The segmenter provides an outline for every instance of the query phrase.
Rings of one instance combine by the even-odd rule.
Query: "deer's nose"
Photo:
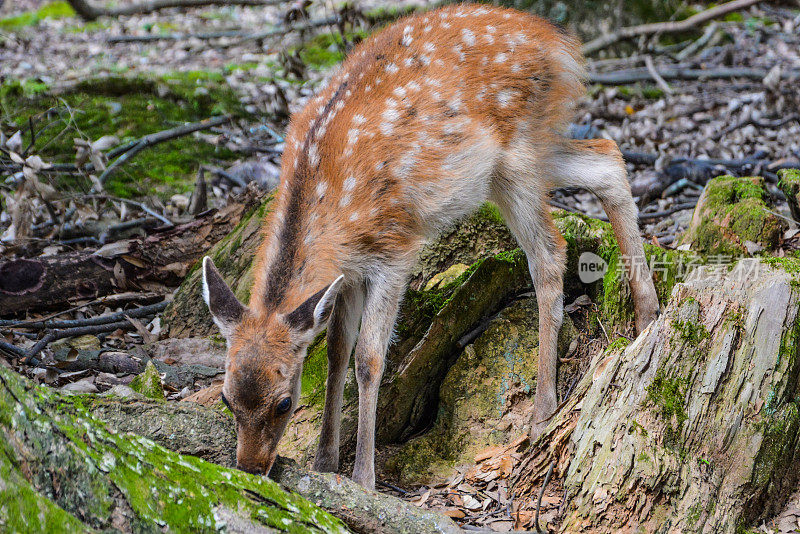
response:
[[[258,475],[263,475],[265,471],[264,467],[257,464],[249,464],[247,463],[243,464],[237,462],[237,469],[241,470],[248,473]]]

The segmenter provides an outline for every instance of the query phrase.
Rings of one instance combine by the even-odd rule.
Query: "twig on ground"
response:
[[[58,329],[92,326],[116,322],[124,320],[126,316],[133,318],[139,318],[158,313],[162,311],[166,308],[168,301],[158,303],[134,309],[86,319],[81,319],[57,321],[40,321],[36,322],[8,320],[0,320],[0,328],[7,328],[12,327],[33,330]]]
[[[582,49],[584,55],[589,55],[618,42],[640,36],[648,36],[658,34],[687,32],[711,20],[722,17],[732,12],[749,7],[759,2],[761,0],[733,0],[698,13],[684,20],[646,24],[621,28],[611,33],[597,38],[585,44]]]
[[[713,22],[707,26],[702,36],[694,41],[677,53],[675,54],[675,58],[679,61],[683,61],[704,47],[718,31],[719,27],[718,23]]]
[[[36,364],[36,357],[49,344],[57,340],[66,338],[112,332],[119,329],[126,330],[130,330],[135,329],[134,325],[128,320],[118,321],[118,322],[64,329],[56,329],[48,331],[33,347],[27,351],[21,363],[26,364]]]
[[[114,162],[105,169],[98,179],[100,184],[104,184],[113,172],[120,166],[146,148],[157,144],[163,142],[187,135],[195,132],[224,124],[230,121],[232,117],[229,115],[216,116],[199,122],[186,124],[170,129],[146,135],[141,138],[126,151],[121,154]]]
[[[763,69],[744,67],[720,67],[708,69],[695,69],[676,66],[657,67],[656,73],[665,80],[700,80],[742,78],[761,80],[766,76],[767,72]],[[606,85],[623,85],[649,81],[653,79],[652,73],[646,68],[633,68],[606,73],[591,73],[586,77],[590,83],[596,83]],[[800,74],[800,71],[792,71],[788,74]]]
[[[168,8],[189,8],[216,5],[266,6],[279,4],[281,0],[147,0],[141,3],[112,8],[98,8],[88,0],[68,0],[70,4],[78,15],[86,21],[92,21],[101,17],[114,17],[139,14],[145,14]]]
[[[157,219],[165,225],[169,227],[174,226],[174,223],[163,215],[150,208],[143,203],[128,199],[101,194],[92,194],[82,197],[85,198],[93,198],[101,200],[107,200],[111,201],[122,202],[135,207]]]
[[[537,503],[535,512],[534,527],[537,533],[548,532],[541,529],[539,523],[539,518],[542,498],[547,485],[552,475],[555,465],[555,460],[551,461],[551,462],[544,480],[538,494]]]
[[[644,56],[644,61],[647,69],[653,79],[657,84],[666,94],[671,95],[675,93],[672,89],[661,76],[656,69],[653,63],[652,59],[650,55]]]

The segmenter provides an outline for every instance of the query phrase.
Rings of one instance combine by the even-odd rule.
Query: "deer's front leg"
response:
[[[364,295],[363,284],[356,286],[343,288],[338,296],[328,325],[327,338],[328,371],[326,383],[326,396],[319,442],[314,462],[314,470],[322,472],[334,472],[338,470],[341,417],[344,387],[349,360],[357,334],[364,303]]]
[[[355,353],[356,376],[359,390],[359,412],[356,454],[353,475],[353,480],[369,489],[374,489],[375,483],[374,458],[376,413],[378,393],[384,366],[384,361],[397,313],[399,303],[404,287],[405,277],[397,277],[388,283],[385,278],[378,282],[370,281],[367,285],[366,300],[360,333]]]

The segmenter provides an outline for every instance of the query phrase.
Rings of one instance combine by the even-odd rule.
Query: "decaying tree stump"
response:
[[[589,531],[596,532],[637,531],[733,532],[775,512],[800,480],[800,380],[800,373],[798,260],[767,260],[742,260],[732,271],[699,268],[691,280],[677,286],[664,313],[624,351],[598,356],[569,401],[517,471],[517,491],[529,497],[531,506],[548,466],[554,461],[556,476],[564,477],[568,504],[560,530],[567,532]]]

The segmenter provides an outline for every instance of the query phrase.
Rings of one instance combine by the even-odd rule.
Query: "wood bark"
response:
[[[598,356],[574,393],[516,471],[516,489],[530,510],[549,466],[554,465],[555,476],[563,479],[568,502],[560,529],[565,532],[583,531],[736,532],[774,514],[797,485],[800,474],[800,411],[798,404],[800,364],[798,339],[800,296],[796,274],[753,260],[743,260],[730,271],[700,267],[688,281],[677,286],[664,313],[625,350]]]
[[[97,251],[79,251],[32,259],[17,259],[0,264],[0,315],[8,315],[60,306],[74,300],[94,298],[130,288],[136,288],[152,282],[170,286],[178,285],[197,259],[228,234],[239,222],[243,215],[251,211],[258,202],[259,192],[253,188],[223,209],[211,211],[192,221],[140,238],[135,238],[111,244]]]

